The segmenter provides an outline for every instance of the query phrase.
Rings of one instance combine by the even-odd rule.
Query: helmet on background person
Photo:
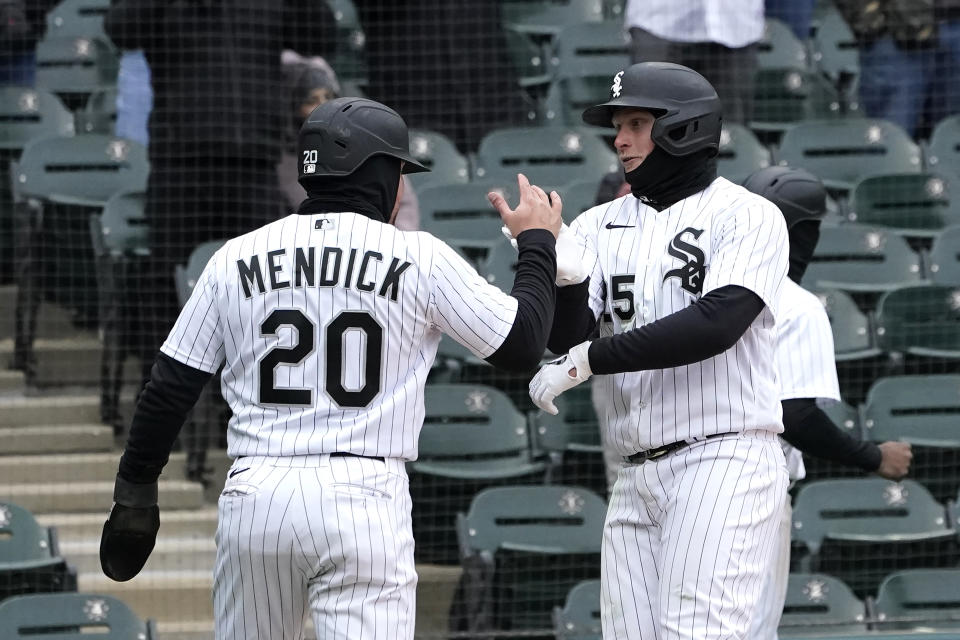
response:
[[[327,176],[347,176],[357,170],[369,158],[380,155],[389,156],[403,161],[403,173],[410,173],[430,171],[413,157],[409,150],[409,137],[406,123],[398,113],[385,105],[369,99],[354,97],[343,97],[327,101],[316,108],[304,122],[298,136],[298,150],[299,180]]]
[[[587,108],[582,115],[583,122],[600,127],[610,127],[613,114],[617,108],[639,108],[650,111],[656,116],[651,133],[651,138],[655,144],[672,156],[684,156],[709,148],[715,155],[718,150],[722,125],[722,105],[715,89],[702,75],[683,65],[664,62],[642,62],[620,71],[614,76],[609,101]]]
[[[757,171],[747,177],[743,184],[745,188],[765,198],[777,206],[784,217],[788,231],[790,248],[788,278],[799,284],[814,253],[819,237],[820,224],[826,213],[826,189],[817,177],[805,170],[782,166],[771,166]]]

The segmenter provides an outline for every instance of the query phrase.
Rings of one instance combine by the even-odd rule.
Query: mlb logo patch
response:
[[[331,230],[335,228],[335,220],[328,218],[320,218],[315,221],[315,230]]]
[[[316,171],[316,165],[314,164],[305,164],[304,167],[303,173],[306,174],[314,174]]]

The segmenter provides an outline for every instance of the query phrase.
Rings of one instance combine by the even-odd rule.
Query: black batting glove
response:
[[[141,571],[154,547],[159,527],[159,509],[157,505],[157,483],[143,484],[136,484],[126,481],[118,475],[115,483],[114,504],[109,517],[103,528],[100,547],[100,556],[101,568],[107,577],[120,582],[130,580]]]

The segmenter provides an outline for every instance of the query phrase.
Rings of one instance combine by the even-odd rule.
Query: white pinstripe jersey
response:
[[[830,323],[822,302],[817,296],[805,290],[791,280],[785,279],[777,325],[777,345],[775,355],[781,400],[804,398],[813,398],[823,401],[840,402],[840,394],[834,356],[834,346]],[[801,453],[786,442],[782,442],[791,480],[804,479],[805,473]]]
[[[630,194],[584,212],[570,226],[586,239],[586,259],[595,261],[590,280],[590,305],[594,314],[611,313],[614,334],[654,321],[683,309],[708,292],[727,285],[740,285],[756,293],[767,306],[732,348],[707,360],[676,368],[614,374],[606,381],[611,397],[605,399],[608,443],[623,455],[709,434],[756,429],[782,432],[781,410],[773,365],[774,323],[788,261],[787,235],[782,215],[773,204],[720,177],[707,188],[658,213]]]
[[[162,348],[163,353],[194,368],[213,373],[223,361],[222,392],[233,413],[228,430],[228,453],[233,457],[244,455],[280,456],[343,452],[411,460],[417,457],[417,442],[424,415],[423,388],[443,331],[483,358],[498,349],[511,329],[518,302],[489,283],[442,241],[425,232],[405,232],[355,213],[291,215],[226,243],[210,260]]]

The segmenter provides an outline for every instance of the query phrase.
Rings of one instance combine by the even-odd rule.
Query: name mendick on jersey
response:
[[[262,294],[279,289],[309,287],[337,287],[352,288],[364,292],[376,291],[378,295],[396,302],[401,278],[411,263],[394,257],[378,283],[376,274],[377,268],[371,263],[383,263],[383,255],[377,251],[365,250],[360,256],[360,250],[352,248],[344,260],[344,249],[337,247],[323,247],[318,264],[315,247],[295,248],[293,256],[293,274],[285,273],[285,265],[290,263],[287,257],[288,250],[282,249],[267,252],[261,266],[261,255],[254,255],[246,260],[240,259],[236,262],[239,278],[246,298],[250,299],[254,293]]]

